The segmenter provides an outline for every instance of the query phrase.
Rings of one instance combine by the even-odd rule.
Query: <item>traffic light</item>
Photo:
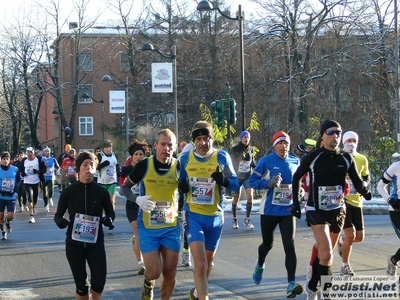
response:
[[[234,99],[230,98],[229,101],[229,118],[230,124],[236,124],[237,119],[236,116],[236,101]]]
[[[72,128],[68,127],[64,127],[66,128],[64,129],[66,137],[69,138],[72,136],[72,131],[73,133]]]
[[[216,121],[214,122],[218,125],[216,126],[223,127],[225,124],[225,104],[224,100],[217,100],[211,103],[211,107],[215,110],[214,116],[216,117]]]

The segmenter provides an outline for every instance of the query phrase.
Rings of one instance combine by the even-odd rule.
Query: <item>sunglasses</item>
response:
[[[340,130],[329,130],[329,129],[325,131],[326,134],[330,136],[334,135],[335,134],[339,136],[339,134],[340,136],[342,131]]]

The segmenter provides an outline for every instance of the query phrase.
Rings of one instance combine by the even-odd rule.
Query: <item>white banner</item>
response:
[[[155,93],[171,93],[173,90],[173,82],[172,67],[172,63],[152,63],[152,92]]]
[[[119,114],[125,113],[126,106],[125,91],[123,90],[114,90],[109,92],[110,108],[110,113],[114,113]]]

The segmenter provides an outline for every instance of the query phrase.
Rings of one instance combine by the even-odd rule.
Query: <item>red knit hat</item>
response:
[[[273,143],[273,147],[275,147],[277,143],[279,143],[281,141],[287,141],[290,145],[290,139],[289,135],[286,132],[280,131],[274,134],[272,139]]]

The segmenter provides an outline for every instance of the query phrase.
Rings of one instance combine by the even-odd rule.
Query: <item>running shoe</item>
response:
[[[355,274],[353,270],[351,269],[350,265],[346,265],[341,267],[341,275],[346,276],[355,276]]]
[[[50,212],[48,204],[45,208],[45,212],[47,213]]]
[[[12,230],[11,226],[9,222],[5,222],[6,228],[6,232],[8,233],[12,232]]]
[[[339,238],[338,243],[338,252],[340,256],[341,258],[342,256],[342,252],[343,242],[343,238],[342,234]]]
[[[19,210],[19,212],[23,212],[24,210],[24,206],[22,205]]]
[[[26,204],[25,209],[28,213],[29,209],[29,208]]]
[[[154,290],[153,292],[154,287],[154,283],[149,285],[148,286],[145,282],[141,291],[141,300],[153,300],[154,294]]]
[[[184,266],[189,267],[192,265],[191,261],[190,252],[183,252],[182,255],[182,263],[180,263]]]
[[[189,294],[189,300],[198,300],[199,298],[194,296],[194,294],[195,288],[193,288],[189,291],[188,296]]]
[[[386,274],[392,276],[397,276],[397,270],[398,264],[394,264],[391,259],[392,257],[392,255],[389,255],[387,260],[388,266],[387,264]]]
[[[312,276],[312,270],[313,272],[312,267],[313,266],[309,265],[307,267],[307,272],[306,277],[307,281],[310,281]]]
[[[254,224],[253,226],[252,222],[250,218],[245,218],[244,222],[242,223],[249,229],[254,229]]]
[[[33,215],[31,215],[28,223],[35,223],[35,219]]]
[[[264,264],[261,268],[259,265],[257,259],[255,266],[255,268],[253,274],[253,282],[256,284],[260,284],[262,279],[262,275],[264,270],[265,265]]]
[[[7,240],[7,234],[4,230],[4,232],[2,232],[2,240]]]
[[[232,221],[232,228],[235,229],[239,229],[239,225],[238,220],[237,218],[233,218]]]
[[[303,286],[302,288],[301,284],[297,283],[294,281],[290,281],[287,288],[287,298],[294,298],[297,296],[295,295],[300,295],[303,291]]]
[[[53,200],[51,197],[49,200],[49,205],[52,206],[54,205]]]
[[[306,282],[304,286],[304,289],[303,289],[306,295],[306,300],[318,300],[318,292],[316,291],[312,291],[308,286],[308,282]]]
[[[139,267],[138,271],[138,275],[144,275],[145,269],[144,263],[142,262],[138,262]]]

